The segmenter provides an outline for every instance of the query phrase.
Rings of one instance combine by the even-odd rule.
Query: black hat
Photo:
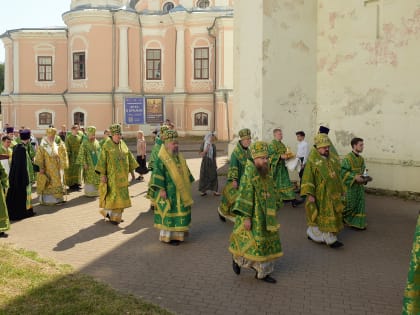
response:
[[[319,129],[319,133],[327,134],[327,136],[330,130],[329,128],[324,126],[320,126]]]
[[[30,139],[31,135],[31,131],[28,129],[24,129],[19,131],[20,139],[22,140],[26,140]]]

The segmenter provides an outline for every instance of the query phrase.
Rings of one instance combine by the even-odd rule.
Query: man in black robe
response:
[[[9,220],[19,220],[34,216],[31,200],[31,192],[32,186],[30,172],[30,164],[31,162],[28,151],[28,147],[30,145],[30,138],[31,134],[28,129],[20,130],[20,135],[21,143],[19,143],[14,147],[11,166],[9,176],[9,188],[7,192],[6,201],[9,212]]]

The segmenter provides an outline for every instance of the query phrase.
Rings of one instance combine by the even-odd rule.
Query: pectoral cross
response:
[[[381,37],[380,31],[381,23],[381,14],[382,0],[364,0],[364,6],[376,6],[376,39],[380,39]]]

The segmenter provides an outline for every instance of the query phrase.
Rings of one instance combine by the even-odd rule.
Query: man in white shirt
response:
[[[296,155],[300,160],[302,164],[301,171],[300,169],[299,176],[301,182],[302,178],[302,177],[304,169],[305,164],[306,164],[309,153],[309,149],[308,144],[305,140],[305,133],[302,131],[297,131],[296,134],[298,143],[297,147],[297,151]]]

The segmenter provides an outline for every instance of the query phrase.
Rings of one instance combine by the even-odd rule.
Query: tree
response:
[[[0,63],[0,94],[4,89],[4,63]]]

